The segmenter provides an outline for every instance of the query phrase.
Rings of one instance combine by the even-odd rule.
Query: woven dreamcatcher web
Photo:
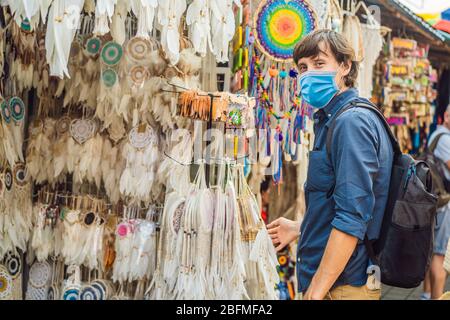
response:
[[[316,15],[309,3],[303,0],[262,0],[256,12],[254,24],[255,28],[255,37],[257,45],[261,51],[272,59],[279,62],[287,62],[292,59],[294,47],[301,39],[318,27]]]

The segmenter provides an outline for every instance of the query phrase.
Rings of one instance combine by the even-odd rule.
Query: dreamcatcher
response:
[[[183,231],[182,243],[178,244],[181,250],[180,254],[181,258],[178,278],[174,293],[175,297],[183,299],[209,299],[213,297],[212,288],[209,284],[209,275],[207,271],[210,261],[210,253],[214,213],[213,209],[214,205],[214,199],[212,191],[207,188],[205,178],[205,164],[201,163],[192,187],[189,195],[186,200],[183,224],[179,226]]]
[[[100,93],[97,98],[97,104],[95,116],[105,122],[103,126],[104,128],[108,128],[112,122],[111,117],[116,114],[120,115],[120,107],[127,107],[125,106],[121,105],[121,89],[119,75],[119,64],[123,55],[123,49],[121,45],[113,41],[108,41],[103,47],[100,54],[101,60]]]
[[[128,208],[125,218],[118,225],[116,231],[116,251],[117,255],[113,267],[113,280],[121,283],[126,281],[143,280],[147,279],[155,270],[156,266],[155,252],[156,252],[156,225],[151,221],[152,217],[152,210],[148,211],[146,219],[136,219],[135,217],[138,210],[134,208]],[[130,218],[132,214],[135,218]]]
[[[47,295],[52,275],[52,268],[50,264],[46,261],[39,262],[37,261],[32,264],[29,273],[29,279],[26,294],[26,300],[47,300]]]
[[[277,294],[273,285],[279,281],[277,270],[278,260],[268,232],[260,216],[260,210],[256,199],[246,181],[242,166],[236,167],[236,185],[240,215],[239,219],[241,228],[241,238],[243,242],[244,253],[244,257],[249,258],[246,262],[246,286],[250,299],[277,299]]]
[[[68,269],[67,270],[67,274],[69,275],[68,279],[64,281],[62,293],[62,300],[80,300],[81,287],[82,287],[81,283],[80,270],[79,266],[75,265],[69,265]]]
[[[181,246],[183,234],[184,216],[185,210],[185,198],[182,194],[175,192],[170,192],[166,196],[160,231],[161,237],[158,248],[157,255],[158,264],[152,281],[146,293],[151,299],[170,299],[175,298],[173,294],[178,277],[174,276],[179,274],[179,269],[181,261]],[[187,192],[187,188],[182,191]]]
[[[3,145],[5,152],[6,159],[11,167],[17,162],[24,162],[24,158],[22,149],[23,145],[24,136],[23,134],[26,110],[24,102],[18,97],[13,97],[8,100],[4,100],[0,105],[2,117]]]
[[[37,260],[41,262],[47,260],[51,254],[53,250],[54,242],[53,233],[56,222],[58,215],[56,211],[57,208],[52,208],[48,205],[37,203],[33,208],[34,225],[30,245],[33,250]]]
[[[33,77],[34,67],[36,64],[36,32],[31,30],[31,26],[27,24],[29,20],[24,20],[21,26],[15,23],[12,23],[11,30],[12,47],[15,49],[11,51],[10,74],[10,79],[16,79],[15,84],[17,88],[18,92],[29,89],[33,86]]]
[[[12,289],[12,279],[7,269],[1,263],[0,265],[0,300],[7,300],[11,299]]]
[[[150,125],[144,123],[133,128],[129,133],[127,142],[123,148],[122,154],[124,159],[126,159],[126,167],[121,176],[120,181],[120,193],[133,201],[140,201],[149,202],[151,191],[155,177],[155,166],[158,159],[158,142],[156,133]]]

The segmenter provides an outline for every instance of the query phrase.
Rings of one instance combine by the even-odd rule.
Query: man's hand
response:
[[[273,243],[276,247],[276,251],[280,251],[289,244],[298,238],[300,230],[300,222],[290,220],[282,217],[275,220],[271,223],[267,225],[269,235],[270,235]]]

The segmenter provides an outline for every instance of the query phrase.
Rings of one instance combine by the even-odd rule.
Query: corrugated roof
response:
[[[390,2],[401,10],[409,16],[412,21],[413,21],[420,27],[428,32],[436,38],[444,42],[446,41],[446,37],[439,31],[434,28],[428,23],[420,17],[417,15],[410,9],[399,1],[397,0],[387,0]]]

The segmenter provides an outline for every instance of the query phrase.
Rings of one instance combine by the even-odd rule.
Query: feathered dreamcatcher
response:
[[[127,208],[124,219],[118,225],[116,229],[116,235],[115,250],[117,254],[113,268],[113,274],[112,279],[120,283],[128,281],[141,281],[147,279],[152,275],[156,268],[156,225],[151,219],[151,209],[147,214],[146,219],[136,219],[138,209],[134,208]]]
[[[50,264],[46,261],[38,262],[40,261],[35,261],[32,265],[29,272],[29,277],[27,289],[26,294],[26,300],[47,300],[47,295],[51,280],[52,276],[52,268]]]
[[[1,264],[0,265],[0,300],[9,300],[11,299],[12,291],[12,279],[6,267]]]
[[[55,227],[59,212],[57,207],[52,207],[52,206],[40,203],[37,203],[33,208],[33,230],[31,239],[30,246],[33,251],[37,261],[43,262],[43,261],[47,260],[54,250],[54,227]]]
[[[151,126],[146,123],[142,123],[131,130],[128,135],[128,140],[122,151],[123,158],[126,159],[126,166],[121,176],[119,189],[122,195],[134,202],[142,201],[147,203],[151,200],[150,197],[151,191],[155,177],[156,163],[158,159],[158,139],[155,131]]]
[[[69,107],[73,105],[78,105],[81,103],[92,110],[96,110],[98,92],[100,84],[99,80],[101,75],[101,71],[99,62],[101,50],[103,43],[103,38],[91,34],[86,36],[89,29],[90,19],[82,19],[80,35],[77,35],[72,43],[69,59],[69,63],[68,67],[71,78],[59,81],[59,85],[55,94],[58,97],[64,93],[64,107]]]
[[[11,251],[15,252],[17,248],[25,252],[32,228],[31,201],[31,186],[27,179],[25,167],[23,163],[18,163],[11,167],[8,165],[5,166],[1,175],[1,183],[3,188],[0,200],[0,206],[3,211],[0,217],[0,256],[4,256],[7,252]]]
[[[24,162],[23,149],[22,151],[24,136],[24,128],[26,109],[24,102],[18,97],[16,96],[4,101],[0,105],[2,118],[3,144],[3,149],[5,152],[5,156],[10,166],[12,166],[17,162]]]
[[[242,165],[236,168],[236,184],[240,216],[241,234],[241,238],[243,242],[244,253],[244,257],[248,258],[245,263],[246,267],[246,286],[250,299],[277,299],[277,297],[274,285],[279,280],[277,270],[278,260],[269,235],[263,222],[260,216],[260,210],[256,199],[246,181]]]
[[[47,164],[53,159],[53,151],[51,147],[54,140],[55,142],[56,126],[56,121],[51,118],[45,118],[45,120],[37,119],[30,124],[29,132],[30,140],[27,146],[27,150],[26,154],[27,158],[27,172],[31,179],[33,179],[37,184],[41,184],[46,181],[51,183],[54,182],[54,170],[53,166]]]
[[[183,299],[209,299],[213,297],[208,275],[207,272],[210,261],[212,232],[214,215],[214,196],[212,191],[207,188],[205,177],[205,165],[201,163],[198,172],[190,193],[186,200],[184,218],[184,224],[179,227],[183,230],[182,246],[180,249],[181,259],[178,278],[174,293],[176,298]]]
[[[14,23],[11,24],[11,39],[12,39],[10,55],[10,79],[15,79],[15,84],[18,92],[29,89],[33,86],[33,77],[34,67],[37,63],[36,56],[36,32],[29,29],[24,21],[21,26]]]
[[[123,49],[121,45],[113,41],[108,41],[103,47],[100,54],[101,68],[100,83],[99,87],[100,91],[97,97],[97,103],[95,116],[103,122],[102,129],[108,128],[113,135],[114,140],[119,140],[125,135],[126,131],[121,117],[125,117],[127,120],[127,103],[120,103],[123,101],[122,86],[120,80],[120,64],[123,54]]]

